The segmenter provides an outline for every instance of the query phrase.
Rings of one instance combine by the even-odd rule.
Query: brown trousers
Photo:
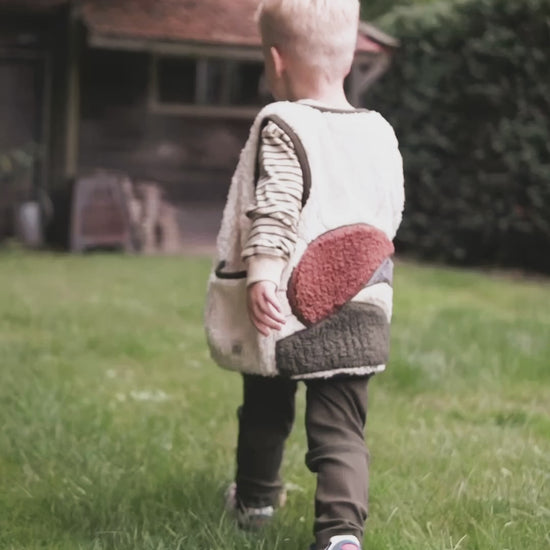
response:
[[[361,541],[367,516],[368,494],[368,455],[364,439],[366,417],[368,377],[337,377],[337,378],[306,381],[306,425],[308,449],[305,464],[317,477],[314,532],[318,549],[324,549],[333,535],[353,534]],[[244,375],[244,399],[239,411],[239,428],[236,481],[239,501],[245,506],[260,507],[276,504],[283,485],[280,474],[284,445],[294,423],[296,382],[289,379]]]

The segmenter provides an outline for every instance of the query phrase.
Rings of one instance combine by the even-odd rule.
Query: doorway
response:
[[[44,184],[43,177],[46,168],[47,158],[45,154],[47,138],[47,111],[45,107],[47,99],[47,73],[48,61],[46,56],[39,53],[27,52],[4,52],[0,51],[0,128],[0,239],[11,236],[14,230],[14,212],[17,204],[35,198],[37,189]]]

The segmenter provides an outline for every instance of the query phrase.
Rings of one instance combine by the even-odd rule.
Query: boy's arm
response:
[[[243,258],[247,265],[248,277],[248,305],[251,319],[259,331],[267,335],[270,329],[279,330],[285,322],[276,294],[283,270],[296,245],[298,224],[302,206],[303,180],[301,167],[292,142],[288,135],[273,122],[269,122],[262,132],[259,156],[260,174],[255,193],[255,203],[246,214],[253,220],[251,231],[243,252]]]

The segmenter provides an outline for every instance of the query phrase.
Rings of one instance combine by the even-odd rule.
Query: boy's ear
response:
[[[285,70],[285,63],[283,58],[279,50],[273,45],[270,49],[270,55],[272,60],[275,73],[277,77],[281,77]]]

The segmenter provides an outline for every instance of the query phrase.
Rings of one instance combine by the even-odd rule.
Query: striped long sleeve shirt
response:
[[[303,182],[303,173],[292,140],[275,122],[270,121],[262,131],[259,158],[260,171],[255,194],[255,203],[247,210],[247,215],[252,221],[251,231],[242,255],[248,266],[248,284],[263,280],[269,280],[279,284],[281,274],[286,262],[293,252],[296,244],[298,224],[302,206]]]

